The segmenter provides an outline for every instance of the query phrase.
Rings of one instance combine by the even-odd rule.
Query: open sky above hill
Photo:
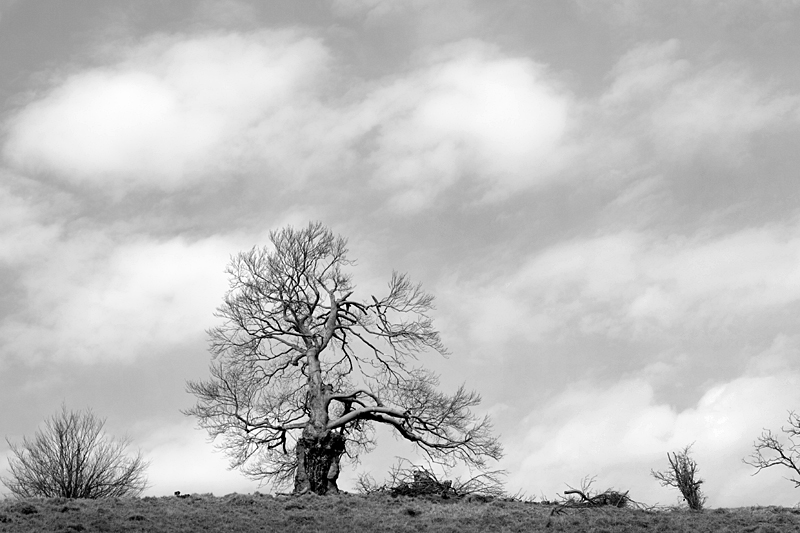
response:
[[[677,494],[660,487],[648,472],[666,467],[666,453],[693,443],[710,506],[795,505],[799,494],[778,470],[758,474],[742,462],[763,427],[780,428],[789,409],[800,409],[800,31],[800,0],[539,0],[535,1],[401,0],[216,1],[0,0],[0,419],[2,435],[19,442],[64,403],[73,408],[92,407],[114,435],[126,433],[151,461],[149,494],[252,492],[258,484],[226,470],[226,460],[180,411],[193,405],[184,381],[207,377],[206,333],[228,285],[224,271],[230,255],[267,242],[269,230],[318,219],[349,239],[355,282],[365,291],[380,291],[394,269],[406,272],[437,297],[436,321],[452,354],[447,360],[430,353],[420,361],[441,374],[444,389],[464,384],[480,392],[507,449],[508,490],[550,496],[597,474],[597,488],[629,489],[637,501],[673,503]],[[416,456],[389,436],[342,483],[352,489],[356,471],[370,470],[379,479],[398,455]],[[8,446],[0,441],[0,465],[5,469]]]

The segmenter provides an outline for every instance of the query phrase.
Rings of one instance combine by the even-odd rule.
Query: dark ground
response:
[[[561,513],[551,515],[554,505],[515,501],[495,500],[487,502],[463,499],[393,497],[381,494],[359,495],[276,497],[257,493],[250,495],[231,494],[220,498],[209,495],[131,499],[86,500],[51,499],[0,500],[0,532],[166,532],[323,532],[327,533],[378,532],[451,532],[455,533],[560,531],[573,532],[746,532],[759,533],[800,532],[800,508],[762,507],[706,510],[700,513],[674,508],[651,510],[609,507],[564,509]]]

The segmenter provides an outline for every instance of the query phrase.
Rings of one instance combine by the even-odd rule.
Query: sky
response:
[[[797,169],[800,165],[800,0],[500,0],[114,1],[0,0],[0,433],[13,443],[31,435],[61,406],[94,410],[112,436],[125,436],[151,461],[147,494],[252,492],[266,488],[227,468],[227,459],[182,411],[194,405],[185,381],[208,378],[207,331],[227,288],[225,268],[233,254],[267,244],[270,230],[319,220],[349,240],[355,283],[362,294],[381,293],[393,270],[406,272],[437,298],[434,319],[452,355],[423,354],[419,362],[440,374],[444,391],[463,384],[483,395],[479,413],[491,415],[506,452],[507,490],[550,499],[596,475],[595,488],[628,490],[635,501],[673,506],[680,498],[649,475],[668,466],[665,455],[691,444],[709,506],[795,505],[800,495],[776,468],[758,473],[743,462],[763,428],[780,429],[791,409],[800,409],[800,205]],[[377,450],[343,473],[340,485],[352,491],[361,471],[381,480],[399,455],[420,461],[414,449],[383,433]],[[5,475],[10,446],[0,440],[0,475]]]

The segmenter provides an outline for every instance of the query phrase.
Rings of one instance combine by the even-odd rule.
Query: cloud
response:
[[[724,67],[716,67],[675,85],[660,106],[654,110],[652,118],[657,144],[670,155],[683,158],[687,156],[712,150],[718,155],[733,158],[741,151],[747,148],[747,141],[756,133],[771,127],[797,123],[800,100],[796,95],[779,95],[769,87],[758,83],[747,74]]]
[[[569,123],[570,98],[557,88],[544,66],[522,57],[506,57],[485,42],[469,41],[436,48],[407,73],[372,81],[350,78],[340,84],[328,83],[334,60],[323,42],[295,31],[151,38],[127,49],[115,64],[88,69],[65,76],[47,92],[19,110],[7,123],[8,138],[3,151],[6,160],[22,173],[52,175],[61,180],[103,188],[118,196],[141,187],[174,192],[231,174],[260,175],[285,186],[298,187],[312,179],[321,185],[353,174],[370,176],[373,187],[392,196],[391,202],[402,209],[424,207],[449,188],[475,187],[478,196],[497,198],[550,181],[564,156],[558,149]]]
[[[262,141],[276,141],[275,130],[292,129],[285,121],[293,119],[293,106],[304,100],[304,95],[313,90],[328,63],[327,50],[318,40],[289,31],[246,34],[213,34],[197,37],[156,37],[128,50],[116,65],[85,70],[69,75],[41,97],[24,106],[9,122],[4,156],[12,165],[28,173],[51,173],[65,180],[124,190],[143,186],[166,190],[178,189],[222,170],[239,166],[240,135],[256,124],[271,123],[270,136]]]
[[[623,323],[648,329],[648,323],[659,328],[676,326],[685,327],[698,320],[704,325],[733,316],[739,316],[760,309],[796,302],[800,296],[800,232],[797,227],[768,226],[756,229],[748,229],[715,238],[658,238],[640,233],[626,232],[558,245],[536,256],[518,275],[518,283],[543,292],[541,296],[550,305],[580,312],[583,327],[589,329],[602,328],[608,322],[600,315],[609,313]]]
[[[559,92],[543,66],[524,58],[504,57],[484,44],[476,42],[462,42],[440,50],[429,59],[429,64],[374,92],[365,106],[374,111],[376,132],[373,149],[369,155],[376,181],[397,191],[405,190],[394,198],[399,207],[412,209],[428,205],[438,194],[452,187],[477,186],[480,193],[496,198],[505,198],[509,193],[551,181],[560,163],[559,144],[569,125],[570,99]]]
[[[611,71],[611,84],[599,101],[605,106],[627,105],[641,97],[652,97],[658,95],[676,81],[685,75],[690,66],[689,60],[675,58],[680,49],[680,43],[676,38],[664,42],[644,43],[638,45],[623,55]]]
[[[748,176],[738,175],[751,163],[764,154],[764,139],[796,133],[800,124],[800,96],[794,87],[784,86],[778,78],[763,79],[745,62],[725,59],[718,54],[696,54],[688,44],[676,39],[662,41],[640,41],[622,54],[606,76],[606,85],[594,95],[571,99],[569,133],[560,141],[563,164],[558,169],[558,180],[580,183],[599,191],[618,189],[623,184],[657,177],[664,180],[667,190],[676,184],[703,179],[721,183],[737,181],[739,190],[760,186]]]
[[[332,10],[337,16],[344,17],[364,17],[369,21],[373,22],[410,11],[415,11],[426,7],[426,2],[419,0],[402,0],[390,2],[383,2],[379,0],[333,0],[331,3]]]
[[[12,267],[28,261],[49,248],[58,238],[62,230],[60,223],[50,223],[42,221],[44,206],[35,205],[0,185],[0,266]]]
[[[671,504],[678,495],[671,489],[660,488],[650,474],[651,469],[662,470],[668,466],[664,455],[693,443],[693,455],[698,462],[700,477],[706,481],[702,488],[709,498],[709,505],[717,507],[763,504],[790,505],[794,503],[786,481],[777,472],[751,477],[753,469],[740,460],[750,454],[753,441],[765,426],[777,429],[785,420],[786,410],[796,406],[800,398],[797,393],[800,375],[794,371],[768,376],[747,375],[709,387],[697,404],[680,412],[655,399],[653,388],[645,378],[629,377],[607,386],[589,383],[577,383],[529,414],[522,422],[523,433],[520,442],[510,442],[508,460],[514,464],[509,484],[530,491],[540,491],[551,497],[565,489],[565,482],[576,486],[584,476],[598,475],[596,490],[610,486],[629,491],[634,499],[650,503]],[[761,495],[757,502],[752,500],[754,494]]]
[[[131,442],[126,451],[130,456],[141,450],[143,458],[150,463],[146,471],[148,486],[143,495],[160,496],[171,496],[177,489],[185,494],[196,493],[213,493],[217,496],[233,493],[251,493],[259,488],[258,483],[243,476],[240,472],[229,469],[228,459],[210,443],[206,432],[196,428],[194,420],[186,418],[167,421],[163,419],[145,417],[136,422],[124,424],[109,422],[104,429],[114,439],[129,437]],[[7,459],[14,455],[3,440],[0,449],[0,462],[7,466]],[[4,485],[0,484],[0,495],[10,494]],[[11,438],[12,442],[21,442],[22,436]]]
[[[640,34],[674,33],[683,32],[690,28],[695,31],[707,31],[709,27],[722,28],[727,31],[721,33],[725,37],[741,37],[743,33],[759,34],[752,29],[779,28],[780,23],[792,16],[800,4],[795,0],[776,0],[754,2],[747,0],[730,0],[723,2],[712,0],[677,0],[668,4],[656,1],[618,0],[572,0],[584,16],[616,26],[615,31],[623,30]],[[712,38],[717,45],[726,40],[718,33],[714,33]]]
[[[756,79],[747,68],[733,62],[710,64],[680,58],[681,42],[673,40],[641,43],[622,56],[611,72],[611,84],[597,102],[599,115],[617,125],[617,130],[648,155],[648,145],[652,145],[658,157],[668,161],[686,161],[700,155],[717,159],[737,161],[746,155],[753,134],[787,126],[796,127],[800,116],[800,96],[784,91],[769,82]]]
[[[748,323],[753,316],[796,305],[800,298],[800,229],[796,223],[767,225],[719,235],[663,236],[650,232],[624,231],[562,242],[528,255],[516,270],[505,274],[487,272],[472,281],[449,281],[439,289],[440,301],[455,316],[454,323],[469,324],[469,335],[477,342],[501,341],[521,335],[534,342],[553,336],[595,335],[632,340],[651,339],[722,330],[734,324]],[[778,322],[769,327],[780,328],[784,323]]]
[[[0,308],[0,346],[7,358],[35,365],[56,361],[61,362],[129,364],[135,361],[172,353],[177,357],[185,349],[205,351],[205,330],[218,322],[213,315],[228,288],[226,269],[232,254],[269,243],[268,228],[307,225],[309,214],[302,210],[288,211],[261,220],[267,226],[204,236],[190,236],[178,231],[162,236],[151,236],[137,227],[137,221],[97,224],[83,218],[72,220],[61,213],[59,223],[48,223],[47,209],[6,192],[0,186],[0,207],[5,206],[21,222],[0,232],[0,268],[4,268],[4,289],[8,297]],[[58,213],[67,210],[64,206],[56,204]]]
[[[519,192],[569,180],[600,184],[610,176],[636,177],[657,161],[670,164],[702,156],[735,161],[745,157],[749,141],[758,133],[797,123],[799,98],[753,78],[734,64],[702,66],[681,58],[678,40],[641,44],[624,54],[610,74],[608,89],[595,98],[578,100],[546,66],[525,57],[509,56],[486,42],[471,40],[433,47],[415,57],[411,68],[401,74],[368,81],[351,75],[338,60],[322,40],[298,31],[285,31],[156,36],[124,49],[115,63],[66,75],[9,119],[3,156],[17,171],[105,189],[115,198],[137,189],[168,191],[202,190],[204,183],[237,177],[280,194],[313,184],[316,190],[341,190],[344,181],[379,203],[407,213],[432,207],[442,196],[458,197],[469,203],[502,201]]]
[[[216,451],[214,445],[208,442],[207,433],[194,427],[194,421],[186,419],[178,423],[164,425],[142,422],[133,427],[134,432],[144,435],[135,444],[140,447],[146,460],[151,461],[147,473],[149,486],[144,495],[162,496],[171,495],[177,490],[184,494],[199,493],[213,493],[217,496],[233,493],[251,493],[258,489],[258,482],[250,480],[237,471],[229,470],[228,460],[222,452]]]
[[[211,323],[214,311],[226,289],[224,271],[231,250],[238,249],[225,239],[213,238],[190,241],[177,237],[161,241],[140,238],[118,244],[109,236],[93,232],[86,232],[59,242],[28,267],[21,279],[25,297],[18,308],[0,325],[0,341],[6,354],[34,363],[49,358],[87,362],[102,361],[130,361],[171,350],[186,343],[202,342],[204,331]]]

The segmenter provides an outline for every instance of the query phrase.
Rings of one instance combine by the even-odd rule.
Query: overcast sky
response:
[[[208,377],[206,335],[228,284],[223,270],[232,254],[266,243],[269,230],[318,219],[349,239],[356,284],[364,291],[380,290],[394,269],[406,272],[437,297],[436,323],[453,355],[426,354],[420,361],[441,374],[444,390],[463,383],[480,393],[507,450],[508,490],[551,497],[595,474],[597,488],[627,489],[637,502],[675,504],[678,493],[659,487],[649,470],[667,467],[665,454],[692,443],[710,507],[797,503],[799,494],[778,469],[757,475],[743,461],[763,427],[779,429],[790,409],[800,409],[800,197],[797,190],[800,161],[800,3],[796,0],[471,0],[190,1],[3,0],[0,11],[0,433],[17,443],[60,407],[93,408],[113,435],[127,434],[151,461],[149,494],[253,492],[259,485],[228,469],[226,460],[180,411],[194,404],[184,381]],[[345,489],[364,470],[380,480],[399,454],[415,459],[412,450],[385,436],[376,452],[342,476]],[[0,441],[0,473],[7,466],[8,445]]]

